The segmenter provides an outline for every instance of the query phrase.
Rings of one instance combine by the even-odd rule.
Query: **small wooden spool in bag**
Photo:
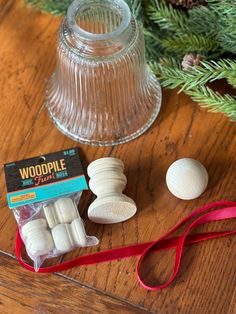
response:
[[[22,237],[25,242],[27,253],[32,257],[38,257],[43,255],[47,255],[50,251],[52,251],[54,247],[54,243],[51,234],[47,229],[47,223],[45,219],[37,219],[29,222],[22,226],[21,231]]]
[[[72,199],[68,197],[64,197],[57,200],[56,202],[52,203],[53,202],[44,205],[43,208],[45,216],[47,220],[48,224],[51,229],[55,227],[57,225],[61,223],[70,223],[75,219],[78,217],[78,213],[77,208]]]

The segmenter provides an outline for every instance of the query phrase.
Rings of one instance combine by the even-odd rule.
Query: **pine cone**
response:
[[[206,4],[207,3],[203,0],[168,0],[166,1],[172,4],[183,8],[187,8],[187,9],[202,5]]]
[[[191,68],[192,68],[193,65],[199,65],[202,60],[203,60],[202,56],[198,55],[195,55],[191,53],[190,54],[186,54],[183,59],[182,63],[181,63],[183,70],[187,70]]]

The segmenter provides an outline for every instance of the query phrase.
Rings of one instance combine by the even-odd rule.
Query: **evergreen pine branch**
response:
[[[162,57],[161,59],[160,57],[159,63],[160,65],[171,68],[180,69],[181,67],[181,63],[176,58],[172,57]],[[153,64],[155,67],[155,63],[156,65],[158,64],[154,62]]]
[[[205,72],[201,73],[202,71],[196,72],[194,68],[186,71],[181,69],[177,67],[174,67],[170,64],[174,62],[172,60],[171,63],[166,62],[160,64],[153,62],[150,65],[153,70],[160,79],[163,86],[172,89],[179,88],[180,91],[183,91],[191,97],[195,101],[199,102],[204,107],[208,108],[208,110],[216,112],[221,112],[231,119],[236,121],[236,98],[232,96],[228,95],[222,95],[206,86],[206,82],[211,79],[211,74],[207,75],[207,67],[209,66],[206,62]],[[233,68],[236,64],[232,64]]]
[[[186,27],[190,33],[198,35],[204,35],[208,37],[209,38],[215,38],[219,30],[219,24],[215,22],[219,19],[218,12],[209,8],[208,6],[198,6],[200,7],[195,7],[192,9],[188,11],[189,19],[188,17],[188,22],[186,25]]]
[[[236,61],[228,59],[222,59],[218,61],[202,61],[200,66],[195,65],[187,70],[182,70],[178,64],[167,60],[163,62],[158,63],[152,62],[151,66],[153,70],[158,76],[162,80],[163,86],[172,88],[179,87],[184,90],[192,89],[197,86],[201,86],[205,85],[209,82],[212,82],[224,78],[231,82],[232,85],[234,86],[236,82]]]
[[[222,51],[220,47],[217,42],[213,39],[205,37],[205,36],[189,34],[185,34],[185,35],[173,37],[171,38],[167,38],[163,40],[163,47],[167,49],[169,51],[177,53],[181,55],[183,55],[190,52],[193,53],[199,53],[205,55],[211,55],[212,53],[217,54],[218,54],[219,57],[222,53]]]
[[[236,76],[234,76],[228,75],[227,77],[227,81],[229,85],[230,85],[234,88],[236,89]]]
[[[235,22],[227,28],[223,28],[225,29],[218,32],[217,38],[222,48],[226,51],[236,54],[236,23],[236,19],[235,17]],[[234,26],[235,27],[235,31],[233,33],[232,30],[232,26]]]
[[[163,60],[163,61],[159,63],[155,62],[150,62],[150,67],[160,80],[163,86],[163,87],[167,87],[173,89],[177,87],[181,87],[187,83],[190,84],[194,78],[194,72],[189,72],[188,74],[190,75],[186,75],[185,71],[184,71],[177,67],[173,67],[173,61],[167,60]]]
[[[129,6],[132,12],[138,19],[142,20],[143,18],[142,5],[142,1],[140,0],[125,0]]]
[[[214,11],[224,15],[228,15],[235,14],[235,9],[234,11],[235,5],[235,0],[207,0],[208,7],[212,10],[214,10]]]
[[[208,57],[215,58],[221,56],[224,51],[215,38],[217,31],[216,25],[217,15],[214,11],[210,11],[207,7],[201,7],[189,10],[189,15],[175,8],[171,5],[162,0],[151,0],[151,4],[147,6],[147,12],[150,20],[160,27],[163,30],[167,32],[167,33],[161,44],[163,48],[163,50],[170,54],[173,54],[180,57],[189,52],[202,54]],[[157,34],[161,34],[160,30]]]
[[[201,62],[201,66],[196,66],[196,70],[205,75],[210,72],[210,81],[213,81],[225,78],[227,79],[230,77],[235,77],[235,81],[236,79],[236,62],[235,60],[227,59],[221,59],[217,61],[205,61]],[[207,81],[204,82],[207,83]]]
[[[143,32],[145,40],[145,44],[146,52],[148,60],[159,60],[159,59],[163,53],[163,49],[161,46],[161,38],[156,35],[155,35],[153,31],[143,27]]]
[[[190,73],[190,76],[188,80],[186,80],[186,82],[183,87],[185,90],[194,88],[196,86],[201,85],[201,86],[206,84],[209,82],[211,82],[222,79],[227,79],[230,84],[234,83],[235,85],[236,81],[236,61],[228,59],[222,59],[218,61],[202,61],[200,65],[199,66],[195,65],[190,69],[186,71],[184,71],[187,77]],[[194,78],[192,74],[192,72],[194,74]]]
[[[175,9],[169,4],[168,4],[162,0],[152,0],[150,5],[148,5],[147,10],[148,15],[151,21],[152,21],[156,24],[162,29],[170,31],[175,33],[180,31],[184,33],[186,32],[186,28],[187,18],[185,14],[179,10]]]
[[[216,38],[220,44],[224,49],[224,50],[232,53],[236,53],[236,2],[233,0],[208,0],[209,9],[210,11],[214,11],[217,16],[216,22],[217,30]]]
[[[186,90],[185,93],[189,95],[192,99],[194,101],[198,102],[202,107],[206,108],[210,111],[215,112],[220,112],[231,119],[232,121],[236,121],[236,97],[226,94],[222,95],[219,93],[206,86],[201,86],[191,90]]]

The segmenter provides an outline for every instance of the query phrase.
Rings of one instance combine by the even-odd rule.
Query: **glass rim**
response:
[[[88,6],[90,1],[78,0],[74,0],[68,9],[67,15],[67,19],[69,27],[80,37],[87,40],[108,40],[118,36],[122,34],[126,30],[130,23],[131,19],[131,12],[129,7],[127,3],[123,0],[106,0],[101,4],[107,4],[111,5],[115,8],[120,10],[122,18],[121,22],[117,28],[114,31],[102,34],[98,34],[89,32],[80,27],[77,23],[77,17],[78,11],[84,7],[84,6]],[[101,1],[97,1],[98,5]],[[92,1],[94,5],[95,1]]]

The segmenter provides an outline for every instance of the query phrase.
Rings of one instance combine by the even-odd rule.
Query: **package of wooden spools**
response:
[[[78,247],[83,247],[97,245],[99,241],[96,237],[88,236],[85,231],[84,223],[79,214],[77,207],[83,190],[88,189],[79,156],[78,148],[73,148],[54,153],[14,162],[6,164],[4,166],[7,188],[8,205],[12,210],[17,221],[20,233],[25,245],[28,256],[32,259],[36,271],[46,259],[57,256],[70,251]]]

